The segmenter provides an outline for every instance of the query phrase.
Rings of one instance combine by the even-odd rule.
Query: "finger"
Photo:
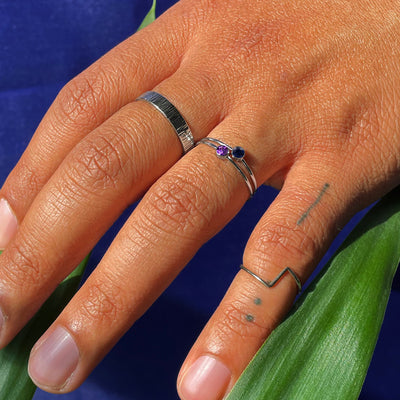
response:
[[[248,189],[242,177],[230,163],[216,158],[215,151],[201,144],[185,156],[152,186],[117,237],[107,253],[85,284],[33,350],[30,363],[30,374],[36,383],[46,390],[56,392],[66,392],[78,387],[94,367],[111,348],[121,336],[143,313],[174,278],[195,253],[199,247],[225,225],[237,212],[249,197]],[[269,139],[264,137],[263,142],[249,149],[248,160],[252,162],[257,179],[263,180],[270,172],[262,162],[264,149],[280,152]],[[213,131],[213,135],[233,144],[239,144],[244,125],[240,122],[227,118]],[[67,353],[75,355],[67,361],[62,355]],[[261,126],[253,129],[260,134]],[[61,341],[66,345],[58,347]],[[45,354],[53,354],[46,359]]]
[[[16,237],[8,246],[1,259],[0,282],[2,289],[1,308],[8,322],[2,327],[1,346],[9,342],[23,325],[29,320],[61,280],[65,278],[93,247],[120,214],[143,193],[154,181],[177,161],[182,153],[182,147],[176,134],[167,119],[147,102],[137,101],[126,105],[76,145],[36,198],[25,218]],[[199,139],[212,129],[220,118],[221,108],[216,104],[223,104],[216,94],[211,101],[203,101],[200,89],[195,91],[189,98],[188,87],[198,88],[202,81],[201,74],[192,75],[183,68],[155,88],[178,106],[192,128],[195,139]],[[205,116],[200,120],[199,115]]]
[[[66,156],[78,142],[122,107],[132,101],[143,92],[152,88],[171,75],[177,70],[188,39],[188,32],[179,17],[180,10],[176,6],[147,28],[132,36],[116,47],[72,80],[63,88],[46,114],[23,155],[9,176],[0,192],[0,196],[5,204],[0,212],[1,219],[0,228],[0,247],[4,248],[15,233],[15,229],[3,228],[16,225],[17,220],[21,222],[37,194],[49,179]]]
[[[337,230],[337,226],[342,224],[353,210],[349,210],[351,202],[351,189],[332,175],[333,167],[328,156],[325,163],[315,163],[306,157],[294,165],[288,175],[282,190],[255,228],[246,247],[243,260],[245,267],[267,282],[273,282],[276,277],[289,266],[302,282],[305,282],[326,250]],[[178,390],[183,400],[220,400],[231,388],[264,341],[282,320],[292,305],[298,291],[297,282],[288,271],[270,289],[246,271],[240,270],[221,303],[197,340],[184,363],[178,378]],[[313,169],[313,165],[320,165],[318,170]],[[347,193],[346,197],[338,193]]]

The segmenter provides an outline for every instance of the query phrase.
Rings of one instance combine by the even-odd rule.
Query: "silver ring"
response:
[[[192,133],[188,125],[183,117],[173,104],[166,98],[160,94],[153,91],[149,91],[138,97],[136,100],[142,100],[146,101],[152,105],[167,118],[169,122],[174,129],[182,145],[183,150],[183,154],[185,154],[194,147],[195,143]]]
[[[221,141],[213,138],[208,137],[204,138],[197,142],[196,146],[199,144],[205,144],[215,149],[216,151],[216,155],[220,158],[229,160],[243,177],[252,197],[257,189],[257,184],[255,176],[251,169],[247,163],[244,159],[245,154],[245,150],[240,146],[232,147]]]
[[[263,279],[248,269],[242,264],[240,267],[243,270],[248,273],[256,279],[265,286],[269,288],[273,287],[280,279],[286,272],[290,273],[291,275],[294,279],[297,285],[298,289],[298,293],[300,293],[302,289],[302,285],[300,280],[293,270],[292,269],[288,267],[283,270],[273,281],[267,281]]]

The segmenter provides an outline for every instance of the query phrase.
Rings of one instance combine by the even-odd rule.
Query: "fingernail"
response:
[[[180,390],[183,400],[220,400],[224,394],[231,378],[231,372],[222,362],[212,357],[206,356],[202,356],[195,361],[184,376],[180,386]]]
[[[11,240],[15,234],[17,230],[17,224],[18,226],[17,220],[8,203],[5,199],[0,199],[0,250],[3,250]]]
[[[30,376],[34,382],[41,386],[45,386],[55,388],[59,388],[63,386],[77,367],[79,359],[79,350],[72,336],[63,327],[57,327],[50,336],[40,343],[37,349],[34,349],[30,358],[28,370]]]

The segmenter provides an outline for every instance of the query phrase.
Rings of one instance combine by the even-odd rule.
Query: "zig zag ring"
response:
[[[283,270],[273,281],[267,281],[263,279],[248,269],[242,264],[241,263],[240,268],[241,269],[248,273],[256,279],[265,286],[269,288],[273,287],[280,279],[286,272],[290,273],[294,279],[297,285],[298,289],[298,293],[300,293],[302,289],[302,285],[300,280],[293,270],[292,269],[288,267]]]

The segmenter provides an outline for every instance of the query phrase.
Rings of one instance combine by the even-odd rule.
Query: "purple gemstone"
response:
[[[216,152],[217,156],[222,157],[226,157],[229,153],[229,148],[227,146],[221,145],[217,147]]]

